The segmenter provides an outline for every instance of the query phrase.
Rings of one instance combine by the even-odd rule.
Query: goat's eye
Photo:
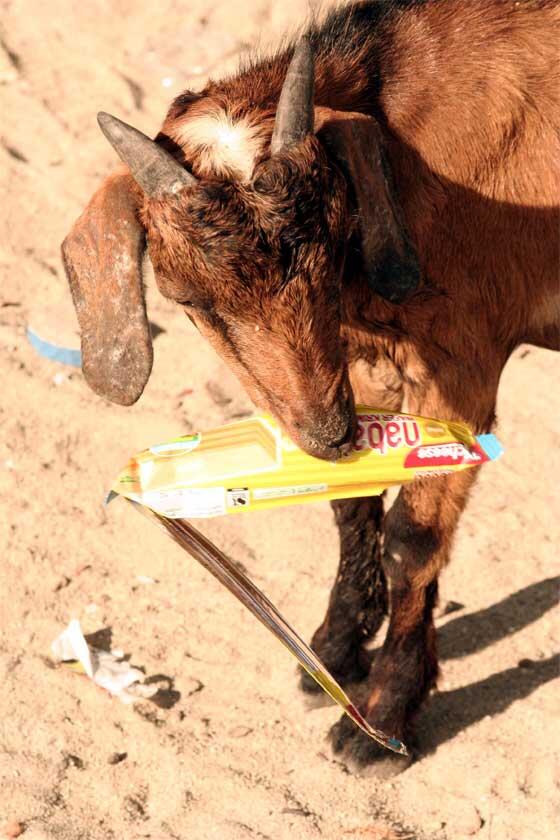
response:
[[[177,299],[177,301],[181,306],[192,309],[202,309],[206,308],[206,304],[191,297],[183,299]]]
[[[177,301],[182,307],[190,311],[199,313],[204,315],[209,315],[212,311],[213,308],[209,301],[204,301],[194,300],[191,298],[183,300]]]

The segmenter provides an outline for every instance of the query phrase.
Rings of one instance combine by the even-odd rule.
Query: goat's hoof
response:
[[[386,780],[398,775],[408,768],[414,760],[412,755],[405,756],[391,752],[366,735],[348,716],[344,715],[330,730],[329,737],[333,751],[339,761],[350,771],[359,776],[374,776],[379,779]]]

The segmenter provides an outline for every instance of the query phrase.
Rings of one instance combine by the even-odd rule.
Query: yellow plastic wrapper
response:
[[[170,537],[207,569],[276,636],[323,689],[367,735],[391,751],[406,755],[407,747],[398,737],[372,727],[316,655],[252,581],[218,548],[186,520],[323,500],[378,495],[390,486],[402,484],[417,478],[448,473],[468,468],[499,457],[503,450],[493,435],[474,436],[464,424],[440,421],[406,414],[393,414],[360,405],[357,410],[358,428],[352,453],[335,462],[329,463],[305,454],[285,435],[269,416],[260,416],[223,426],[207,433],[184,436],[167,443],[154,446],[135,456],[117,478],[109,498],[120,495],[164,529]]]
[[[336,462],[326,462],[304,453],[283,433],[273,419],[263,415],[229,424],[208,432],[183,436],[164,444],[153,446],[132,458],[113,486],[113,491],[143,505],[168,518],[205,518],[286,505],[380,494],[389,487],[406,483],[417,478],[449,473],[476,466],[500,456],[502,449],[494,435],[474,436],[466,425],[406,414],[394,414],[360,405],[357,409],[358,429],[352,453]]]

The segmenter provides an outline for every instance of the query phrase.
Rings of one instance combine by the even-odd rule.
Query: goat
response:
[[[335,460],[349,450],[356,430],[354,402],[466,422],[478,433],[488,432],[494,424],[497,387],[506,360],[522,341],[560,350],[559,226],[560,90],[557,57],[560,5],[556,0],[371,0],[336,9],[292,45],[267,58],[250,60],[233,78],[209,83],[201,93],[184,92],[173,102],[155,142],[110,115],[100,115],[100,126],[126,165],[103,183],[63,244],[63,255],[82,331],[83,371],[94,391],[125,405],[138,399],[152,369],[151,344],[142,290],[141,261],[146,241],[160,292],[177,302],[236,373],[255,403],[275,415],[288,434],[311,455]],[[366,680],[363,712],[373,725],[407,741],[411,736],[413,720],[439,674],[433,613],[440,572],[448,560],[454,531],[478,471],[471,470],[406,485],[385,517],[380,497],[332,503],[341,541],[340,566],[324,620],[312,639],[313,647],[339,681]],[[375,744],[343,721],[333,730],[334,747],[359,763],[376,762],[381,772],[402,768],[403,757],[382,756]],[[369,670],[363,643],[374,636],[388,611],[391,615],[384,644]]]

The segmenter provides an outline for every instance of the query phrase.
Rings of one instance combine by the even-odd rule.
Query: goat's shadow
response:
[[[530,585],[510,595],[503,600],[489,607],[465,616],[457,617],[438,628],[438,646],[440,659],[445,660],[464,657],[473,654],[522,629],[537,620],[557,605],[559,600],[560,576],[555,576]]]
[[[530,667],[513,667],[492,675],[485,679],[451,691],[434,693],[425,709],[419,717],[417,725],[417,740],[421,753],[433,752],[442,744],[470,726],[488,716],[492,717],[503,712],[515,701],[527,697],[540,686],[552,680],[560,674],[560,655],[556,654],[546,659],[531,663]]]
[[[560,672],[560,655],[554,655],[544,660],[521,660],[519,665],[493,674],[485,679],[454,690],[434,693],[418,720],[418,745],[422,753],[435,751],[437,747],[487,716],[491,717],[503,713],[514,701],[527,697],[540,686],[554,679]],[[560,577],[553,577],[528,586],[486,609],[450,621],[438,630],[439,647],[442,660],[461,658],[482,650],[531,624],[558,604]]]

